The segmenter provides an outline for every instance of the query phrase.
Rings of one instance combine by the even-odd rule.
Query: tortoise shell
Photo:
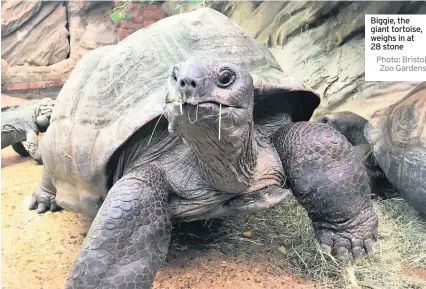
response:
[[[364,135],[372,147],[375,158],[389,180],[401,193],[404,198],[419,211],[426,214],[426,81],[417,86],[409,93],[399,101],[385,109],[380,110],[373,114],[371,119],[364,129]]]
[[[373,145],[380,140],[384,140],[392,147],[397,150],[405,150],[410,148],[423,150],[426,151],[426,81],[417,86],[398,102],[384,109],[378,111],[374,113],[368,125],[365,130],[365,134],[371,145]]]

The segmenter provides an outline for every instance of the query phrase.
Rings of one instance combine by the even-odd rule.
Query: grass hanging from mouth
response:
[[[150,137],[148,142],[147,147],[149,146],[155,131],[157,126],[159,122],[163,116],[164,114],[164,110],[163,112],[158,119],[155,125],[152,133]]]
[[[222,105],[220,102],[219,107],[220,105],[219,112],[219,122],[218,133],[218,137],[220,141],[221,137],[221,117]]]

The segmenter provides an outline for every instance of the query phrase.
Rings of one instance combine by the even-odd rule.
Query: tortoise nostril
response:
[[[197,85],[196,81],[191,78],[182,78],[179,82],[181,89],[194,89],[198,86]]]

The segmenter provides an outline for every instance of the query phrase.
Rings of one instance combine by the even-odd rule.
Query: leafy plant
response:
[[[109,16],[110,18],[114,23],[121,22],[125,19],[129,22],[130,19],[130,22],[133,16],[133,13],[128,13],[131,14],[131,18],[128,14],[127,16],[126,14],[131,5],[132,1],[133,0],[127,0],[123,1],[114,1],[118,4],[117,5],[115,8],[113,8]],[[120,6],[119,3],[122,3]]]

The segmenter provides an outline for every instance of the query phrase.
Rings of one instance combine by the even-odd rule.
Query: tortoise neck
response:
[[[188,144],[198,159],[198,162],[205,179],[214,187],[222,192],[237,193],[244,191],[250,186],[257,160],[258,153],[257,144],[255,137],[255,131],[252,124],[250,124],[244,134],[239,137],[237,142],[235,136],[231,135],[222,134],[220,140],[216,130],[210,130],[194,139],[185,139]]]
[[[360,118],[357,122],[355,122],[344,132],[343,133],[350,143],[355,146],[358,145],[367,145],[368,143],[364,135],[364,128],[368,121],[364,118]]]

